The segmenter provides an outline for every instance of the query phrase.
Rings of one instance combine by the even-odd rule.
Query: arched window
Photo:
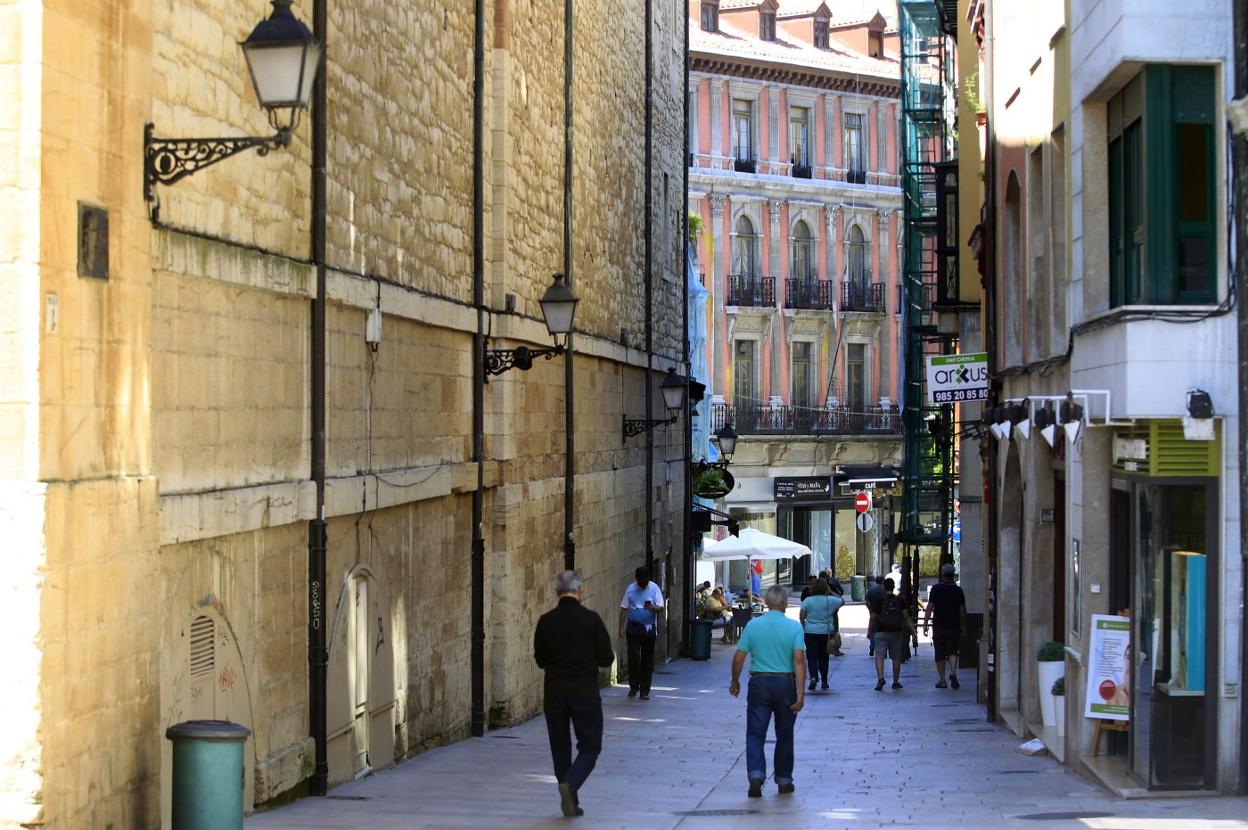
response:
[[[733,242],[733,274],[751,277],[758,275],[758,239],[755,233],[753,225],[748,216],[742,215],[737,219]]]
[[[791,264],[793,277],[807,281],[815,278],[815,266],[814,245],[809,227],[805,221],[799,220],[794,226],[793,231]]]
[[[868,264],[868,244],[860,227],[855,224],[850,227],[848,234],[847,246],[848,280],[854,287],[862,288],[869,284],[871,275]]]

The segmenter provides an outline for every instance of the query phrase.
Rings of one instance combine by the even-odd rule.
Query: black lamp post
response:
[[[541,357],[547,360],[564,353],[567,337],[572,332],[575,310],[579,299],[567,285],[563,274],[554,274],[552,285],[548,288],[539,302],[547,329],[555,343],[554,347],[533,349],[523,346],[513,349],[489,349],[487,339],[483,356],[486,375],[500,375],[514,367],[526,371],[532,368],[534,359]],[[559,339],[562,334],[563,342]]]
[[[155,184],[170,184],[242,151],[255,148],[261,156],[273,149],[288,146],[302,111],[307,108],[322,55],[322,46],[307,27],[290,11],[291,0],[272,0],[273,12],[269,18],[260,22],[240,45],[246,59],[258,101],[267,110],[269,122],[276,131],[275,135],[213,138],[161,138],[153,135],[153,124],[146,124],[144,138],[145,200],[155,202]]]
[[[659,387],[670,417],[659,419],[630,419],[623,416],[623,439],[638,435],[664,424],[674,423],[682,412],[688,391],[688,383],[685,378],[677,375],[674,368],[669,368],[666,377]]]

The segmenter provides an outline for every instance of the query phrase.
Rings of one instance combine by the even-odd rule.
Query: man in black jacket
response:
[[[599,615],[581,605],[582,578],[577,571],[563,571],[556,575],[557,607],[539,618],[534,637],[534,654],[537,664],[545,671],[544,708],[555,775],[559,785],[562,813],[568,817],[583,815],[578,800],[578,791],[590,774],[601,751],[603,718],[597,671],[614,663],[614,655],[608,632]],[[576,734],[578,755],[573,761],[569,724]]]

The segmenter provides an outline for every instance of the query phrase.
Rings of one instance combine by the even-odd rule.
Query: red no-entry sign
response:
[[[872,499],[870,493],[866,492],[859,492],[855,498],[855,508],[857,512],[864,513],[871,509],[872,503]]]

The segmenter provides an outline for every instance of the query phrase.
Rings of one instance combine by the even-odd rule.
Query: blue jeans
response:
[[[774,779],[779,786],[793,783],[794,751],[794,726],[797,715],[790,709],[798,697],[795,678],[762,675],[750,677],[747,694],[747,740],[746,755],[748,778],[766,780],[765,742],[770,720],[774,715],[776,739],[774,755]]]

